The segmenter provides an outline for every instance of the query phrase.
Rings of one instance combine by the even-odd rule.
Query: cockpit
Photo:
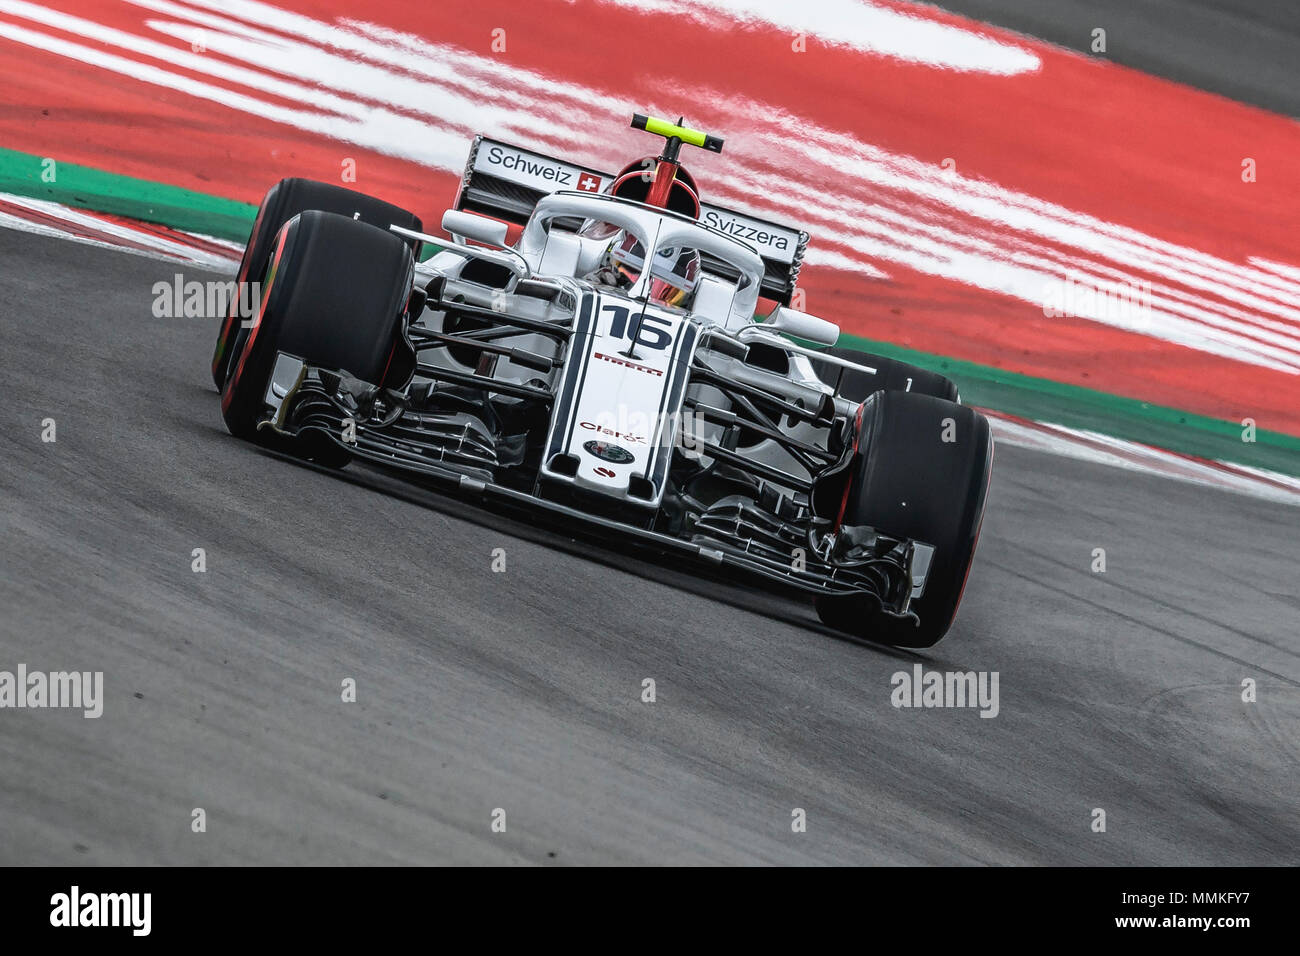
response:
[[[763,261],[751,247],[686,215],[616,197],[575,192],[558,192],[540,199],[516,247],[535,274],[581,278],[667,308],[690,312],[727,327],[739,327],[752,321],[763,274]],[[728,268],[715,271],[708,267],[710,261],[720,262]]]

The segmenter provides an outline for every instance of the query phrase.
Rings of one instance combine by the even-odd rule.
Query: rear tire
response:
[[[959,606],[979,534],[991,472],[992,440],[988,420],[973,409],[927,395],[893,391],[878,391],[864,403],[860,432],[861,439],[844,505],[842,524],[869,526],[887,534],[935,546],[923,594],[911,604],[920,624],[886,615],[871,596],[818,598],[815,606],[821,620],[829,626],[866,639],[901,647],[931,647],[949,630]]]
[[[876,369],[876,375],[813,359],[812,363],[819,378],[827,384],[838,387],[838,393],[849,401],[860,403],[876,390],[900,391],[932,396],[954,402],[958,401],[958,391],[954,382],[939,373],[883,356],[847,348],[832,347],[824,350],[825,354],[844,359]]]
[[[274,242],[282,226],[299,213],[312,209],[337,213],[387,230],[389,225],[394,224],[416,231],[423,231],[420,219],[408,211],[364,194],[329,184],[298,178],[282,180],[268,191],[260,206],[237,273],[236,295],[219,333],[212,362],[213,383],[221,390],[232,366],[247,339],[247,334],[237,310],[245,283],[262,278],[274,248]],[[419,255],[418,242],[411,240],[413,255]]]
[[[368,383],[380,384],[402,333],[401,325],[413,283],[413,259],[410,248],[392,232],[340,215],[312,210],[296,215],[279,231],[262,286],[264,294],[261,310],[222,390],[222,414],[230,434],[249,440],[259,440],[258,423],[266,417],[265,392],[279,351],[296,356],[313,366],[344,371]],[[295,442],[294,452],[335,466],[351,457],[327,438],[319,442]]]

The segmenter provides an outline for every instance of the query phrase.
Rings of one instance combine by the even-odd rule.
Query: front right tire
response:
[[[392,232],[340,215],[313,210],[295,216],[279,230],[265,273],[260,311],[222,389],[222,414],[230,433],[252,441],[259,437],[257,426],[267,415],[265,395],[278,352],[293,355],[314,366],[347,373],[371,384],[382,383],[395,349],[400,345],[406,308],[411,292],[414,272],[411,248]]]
[[[417,232],[422,231],[421,219],[404,209],[362,193],[331,184],[298,178],[285,178],[270,189],[262,200],[236,276],[236,294],[219,332],[211,365],[214,384],[221,390],[247,339],[247,332],[237,311],[246,283],[260,279],[265,273],[282,226],[299,213],[315,210],[337,213],[386,230],[392,223]],[[413,254],[419,255],[418,241],[410,240]]]
[[[988,419],[969,407],[918,392],[876,391],[863,403],[852,473],[842,501],[839,525],[866,525],[886,534],[932,545],[935,549],[922,595],[911,603],[920,623],[887,615],[873,597],[862,595],[817,598],[816,609],[824,624],[862,638],[901,647],[931,647],[948,632],[957,613],[977,543],[989,485],[993,448]]]

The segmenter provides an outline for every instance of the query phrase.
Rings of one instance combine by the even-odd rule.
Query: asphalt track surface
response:
[[[933,5],[1063,46],[1293,117],[1300,117],[1300,87],[1296,82],[1296,64],[1300,62],[1300,6],[1292,0],[947,0]],[[1106,51],[1095,54],[1093,30],[1105,29]]]
[[[1300,666],[1296,644],[1296,508],[1013,448],[1000,448],[980,550],[954,633],[923,656],[845,640],[824,631],[805,607],[695,579],[684,570],[603,549],[416,489],[360,466],[328,475],[238,442],[226,435],[206,368],[215,328],[209,321],[152,317],[153,283],[172,280],[177,266],[126,253],[0,230],[0,420],[8,443],[0,469],[0,668],[104,670],[104,716],[49,710],[0,710],[0,863],[870,863],[1297,864],[1300,844]],[[891,675],[919,663],[940,670],[998,671],[1000,712],[892,708]],[[56,419],[57,442],[41,442],[42,419]],[[191,832],[191,812],[206,810],[207,833]],[[1257,703],[1241,701],[1243,679],[1257,681]],[[192,549],[206,550],[206,573],[191,571]],[[793,809],[806,810],[807,832],[791,832]],[[1106,573],[1092,572],[1093,548],[1106,549]],[[641,702],[643,678],[656,681],[656,703]],[[506,833],[491,832],[493,809],[506,810]],[[356,680],[357,702],[341,701],[343,679]],[[1093,808],[1106,810],[1106,833],[1092,832]],[[506,572],[491,571],[496,548],[505,549]]]

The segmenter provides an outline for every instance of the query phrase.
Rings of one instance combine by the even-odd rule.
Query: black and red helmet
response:
[[[657,158],[649,156],[625,166],[616,176],[609,190],[610,195],[637,202],[645,202],[656,175]],[[700,214],[700,205],[697,186],[693,177],[685,168],[678,166],[667,204],[669,210],[698,219]]]
[[[660,247],[650,265],[650,285],[648,292],[650,301],[661,305],[679,308],[688,308],[698,284],[701,270],[701,260],[698,252],[690,248]],[[627,286],[633,285],[646,268],[644,247],[630,233],[624,233],[622,237],[611,244],[607,254],[612,268]]]

